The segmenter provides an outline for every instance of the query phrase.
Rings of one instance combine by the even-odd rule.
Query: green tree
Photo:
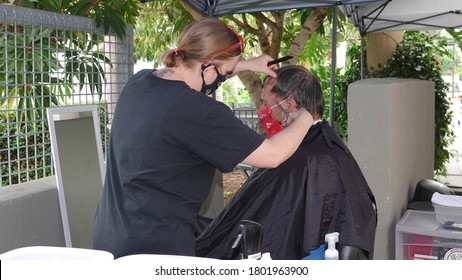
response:
[[[153,66],[156,68],[160,66],[160,57],[165,50],[175,47],[174,45],[183,29],[194,21],[193,17],[185,10],[179,1],[170,0],[166,1],[155,1],[144,4],[140,9],[136,24],[134,27],[134,53],[135,61],[142,60],[153,62]]]
[[[0,3],[37,9],[60,13],[93,18],[96,20],[97,27],[102,27],[107,33],[111,27],[117,35],[122,39],[125,35],[126,24],[135,24],[136,19],[139,14],[140,3],[139,0],[56,0],[2,0]]]
[[[95,35],[81,33],[65,34],[57,34],[53,28],[43,29],[27,26],[23,28],[17,28],[12,24],[4,24],[3,28],[9,31],[0,40],[0,50],[7,58],[23,58],[13,63],[7,59],[0,61],[0,68],[8,70],[0,73],[0,81],[3,85],[16,83],[12,79],[22,81],[31,86],[19,87],[12,87],[0,86],[1,105],[10,108],[15,107],[22,109],[19,121],[27,114],[29,119],[33,119],[34,112],[42,116],[42,110],[31,110],[38,108],[44,108],[59,103],[57,96],[70,95],[75,78],[80,85],[81,90],[85,84],[90,85],[91,94],[102,94],[102,86],[105,80],[105,76],[103,64],[111,64],[110,60],[98,52]],[[122,1],[114,0],[85,0],[81,1],[69,0],[2,0],[3,4],[13,5],[55,12],[95,18],[97,25],[103,28],[107,33],[111,27],[121,39],[125,36],[126,23],[134,23],[138,14],[139,2],[135,0]],[[71,74],[67,75],[63,78],[57,78],[54,74],[64,69]],[[57,38],[54,40],[40,40],[44,32],[51,38]],[[43,81],[44,87],[33,87],[34,81]],[[58,58],[62,54],[66,59],[64,66]],[[53,60],[57,63],[45,64],[40,62]],[[43,48],[54,50],[53,52],[43,52]],[[19,98],[18,104],[13,103],[19,97],[32,97],[30,98]],[[13,35],[21,32],[22,36]],[[16,73],[15,77],[8,73]],[[42,45],[42,48],[35,48]]]

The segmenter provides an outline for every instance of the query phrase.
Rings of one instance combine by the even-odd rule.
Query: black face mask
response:
[[[205,82],[203,72],[208,66],[206,66],[202,64],[201,66],[202,72],[201,71],[202,82],[202,86],[200,91],[205,94],[209,95],[215,92],[224,81],[226,81],[227,77],[227,75],[224,75],[220,74],[216,68],[215,66],[215,70],[217,73],[217,77],[215,80],[215,81],[208,85]]]

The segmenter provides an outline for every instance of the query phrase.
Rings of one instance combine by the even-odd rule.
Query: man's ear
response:
[[[294,112],[298,110],[298,105],[293,96],[294,95],[292,95],[288,97],[286,102],[289,104],[288,108],[288,112],[290,113]]]

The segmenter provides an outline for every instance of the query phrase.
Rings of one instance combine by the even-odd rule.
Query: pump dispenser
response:
[[[325,260],[338,260],[339,258],[339,254],[335,246],[339,239],[339,233],[337,232],[332,232],[334,233],[329,233],[325,235],[325,241],[327,242],[328,246],[327,250],[325,252]]]

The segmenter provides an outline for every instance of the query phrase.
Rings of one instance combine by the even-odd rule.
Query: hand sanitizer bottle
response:
[[[325,252],[325,260],[338,260],[339,258],[339,254],[335,246],[336,242],[338,242],[339,238],[339,233],[337,232],[332,232],[334,233],[329,233],[325,235],[325,241],[327,242],[328,246],[327,250]]]

